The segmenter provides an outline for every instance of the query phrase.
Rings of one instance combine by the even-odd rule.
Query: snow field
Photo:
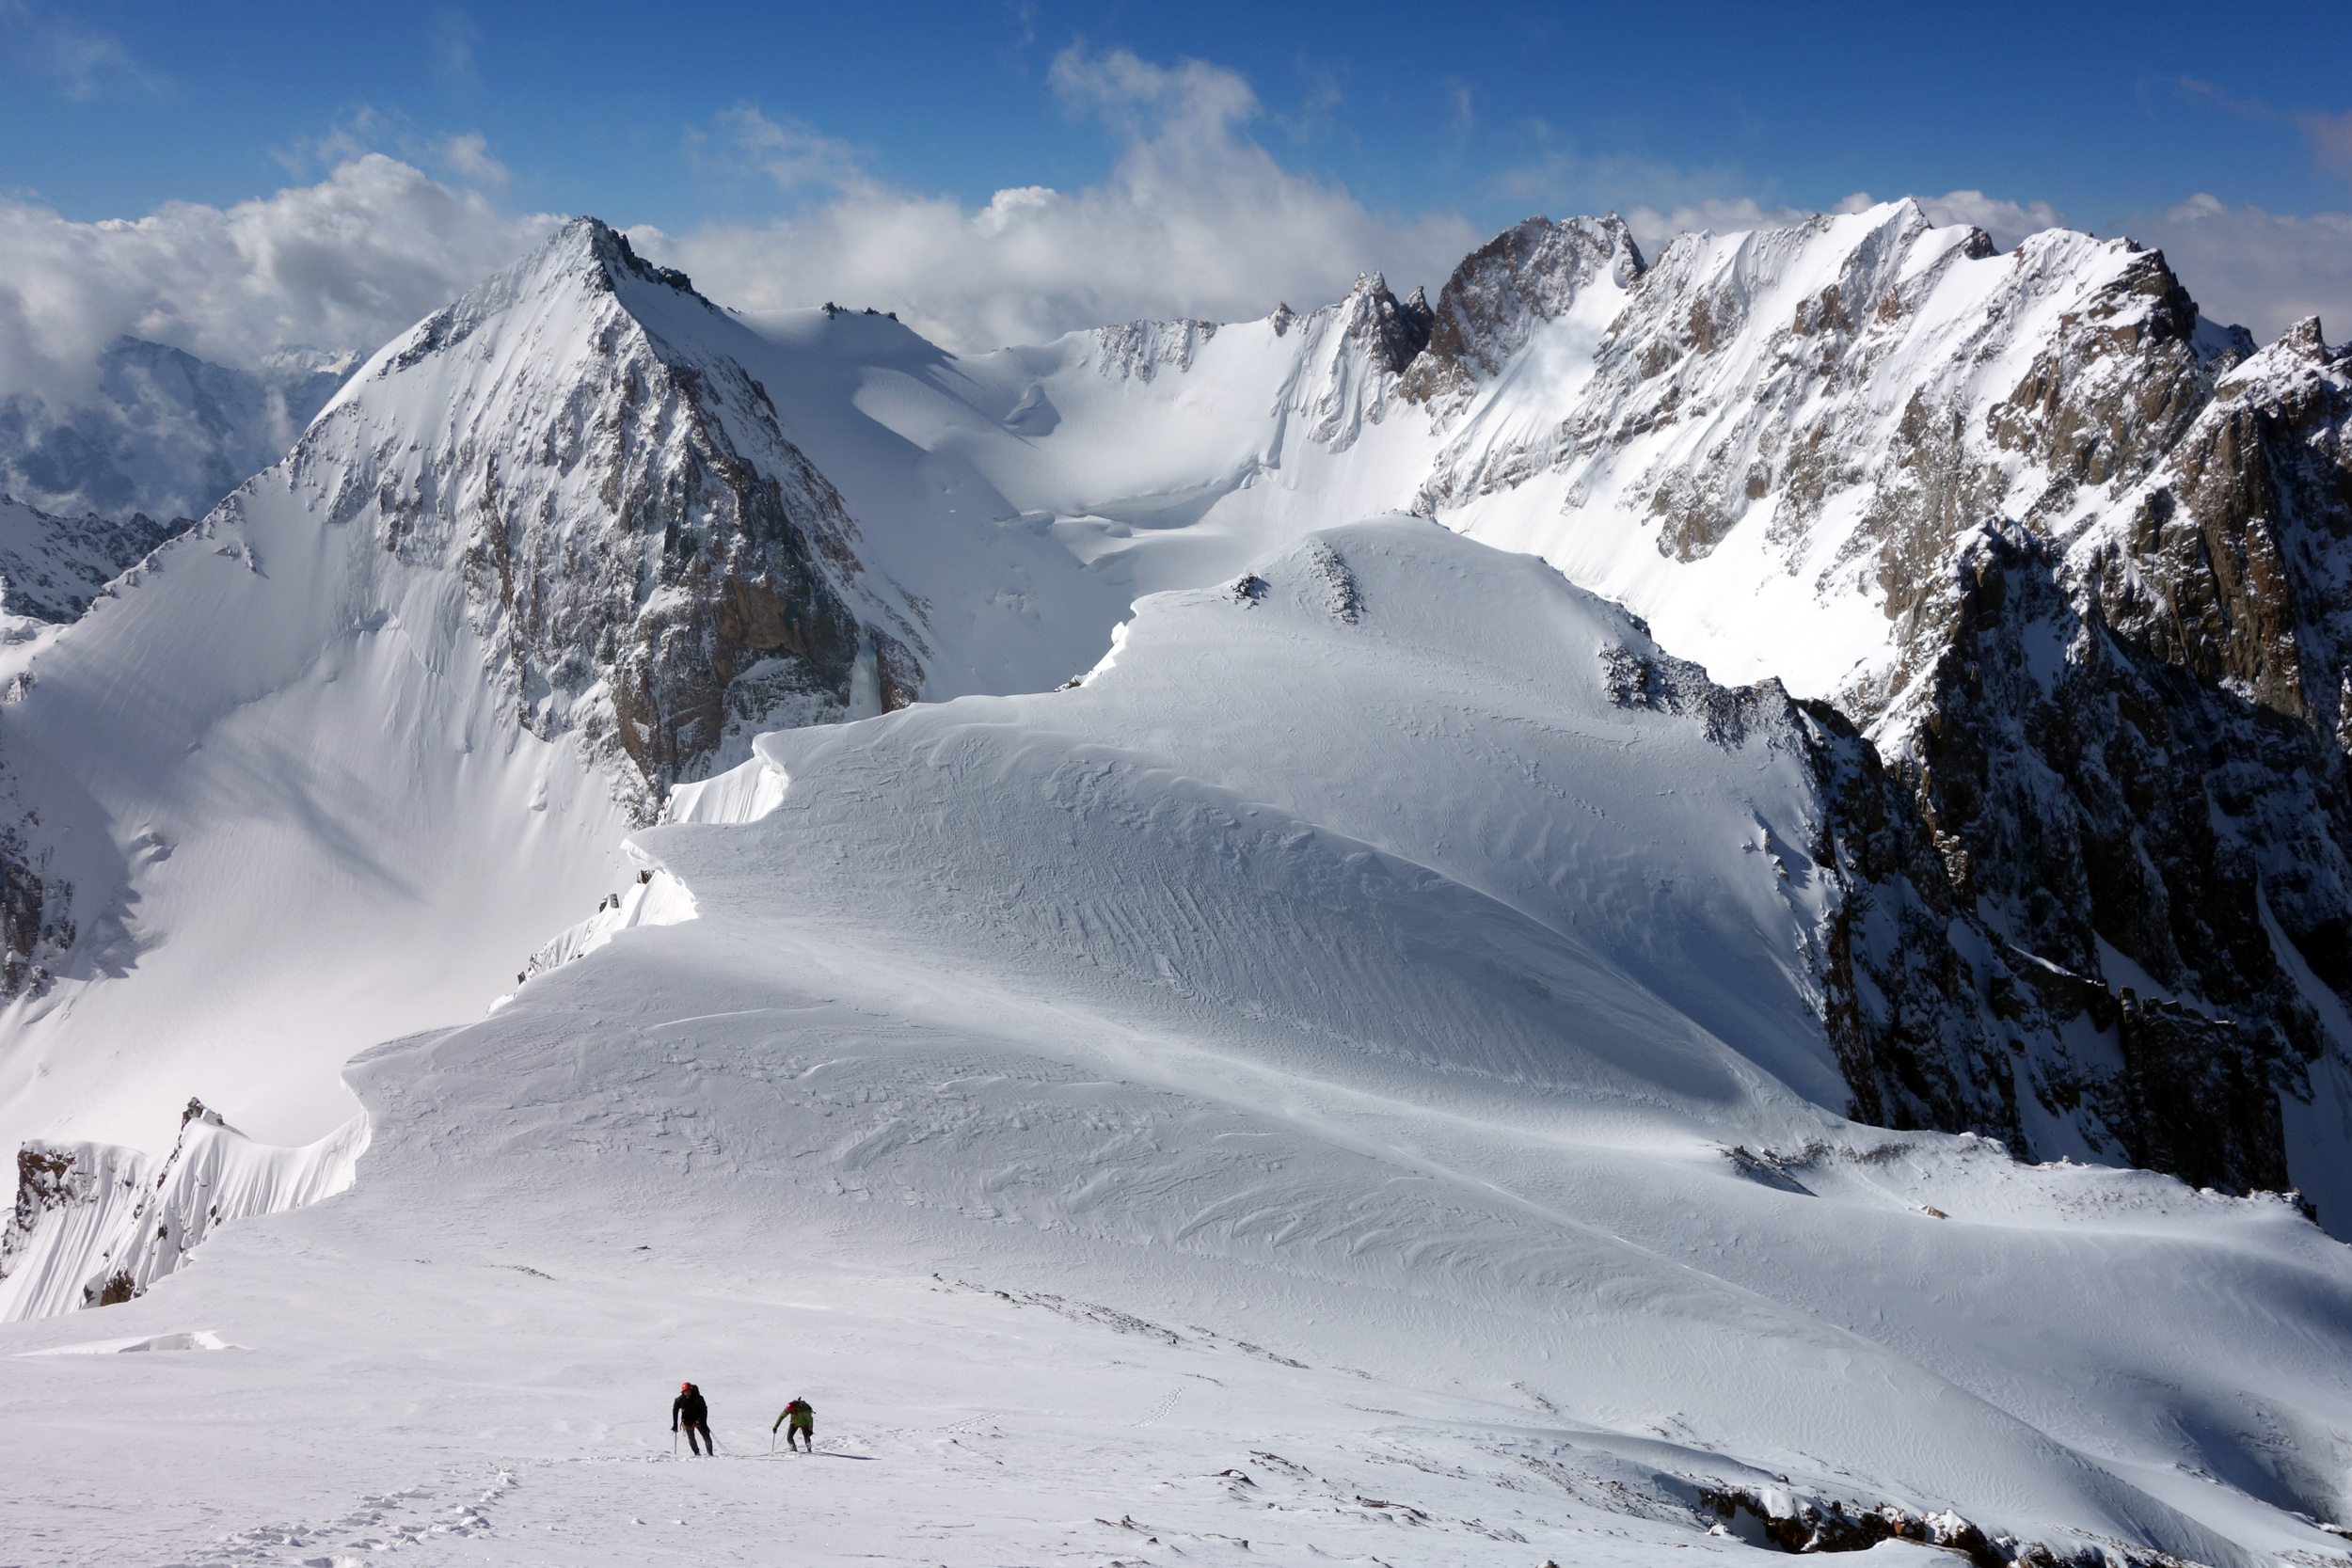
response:
[[[332,1560],[390,1547],[430,1561],[589,1562],[733,1554],[746,1560],[1180,1562],[1213,1554],[1409,1562],[1643,1561],[1751,1546],[1705,1532],[1702,1486],[1939,1513],[2063,1550],[2100,1541],[2218,1565],[2331,1559],[2340,1479],[2318,1461],[2350,1420],[2344,1253],[2278,1198],[2224,1199],[2135,1171],[2016,1164],[1983,1141],[1851,1127],[1790,1085],[1823,1068],[1798,1018],[1802,806],[1771,732],[1710,740],[1704,719],[1613,705],[1597,671],[1628,622],[1547,572],[1409,519],[1333,531],[1256,565],[1260,592],[1165,594],[1140,606],[1115,664],[1073,691],[924,706],[848,727],[770,736],[724,810],[632,841],[691,895],[695,919],[619,928],[479,1022],[380,1046],[348,1069],[374,1132],[353,1192],[224,1231],[184,1270],[102,1321],[119,1338],[205,1331],[239,1351],[8,1357],[0,1444],[42,1560]],[[703,1385],[736,1460],[679,1470],[664,1455],[666,1403],[682,1377]],[[760,1459],[760,1429],[793,1392],[812,1400],[831,1459]],[[1706,970],[1738,929],[1782,943],[1778,985]],[[87,1343],[102,1320],[74,1316],[0,1329],[10,1353]],[[1521,836],[1522,788],[1543,794],[1549,837]],[[1673,844],[1676,886],[1634,873]],[[1513,611],[1466,617],[1451,593]]]

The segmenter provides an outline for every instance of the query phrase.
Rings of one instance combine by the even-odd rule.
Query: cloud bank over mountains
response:
[[[76,396],[95,379],[98,352],[121,334],[171,344],[210,361],[249,369],[280,346],[373,349],[547,234],[556,218],[501,214],[479,194],[453,189],[389,156],[367,152],[341,163],[326,180],[226,208],[175,201],[140,219],[72,222],[43,207],[0,198],[0,396],[29,391],[50,399]]]
[[[953,349],[978,350],[1135,317],[1257,318],[1283,301],[1304,309],[1340,296],[1359,271],[1383,270],[1397,288],[1436,287],[1486,231],[1450,200],[1417,214],[1375,211],[1343,186],[1287,168],[1249,134],[1265,111],[1241,74],[1196,60],[1165,67],[1122,51],[1093,55],[1072,49],[1056,58],[1049,80],[1065,105],[1115,136],[1120,153],[1104,180],[1080,188],[1006,187],[982,205],[898,186],[876,175],[859,148],[743,103],[687,135],[686,157],[768,183],[787,212],[769,223],[713,222],[675,234],[640,226],[630,236],[647,255],[689,272],[710,297],[747,310],[837,302],[889,309]],[[86,391],[103,345],[127,333],[245,369],[284,345],[372,349],[540,239],[559,219],[502,208],[500,178],[470,179],[460,163],[504,175],[481,136],[444,138],[467,157],[433,159],[465,183],[443,182],[404,159],[348,144],[325,178],[226,208],[173,202],[139,219],[75,222],[31,201],[0,198],[0,397],[29,391],[54,401]],[[2123,226],[2135,238],[2164,248],[2208,313],[2268,337],[2315,312],[2340,336],[2352,320],[2352,214],[2285,216],[2199,194]],[[1717,196],[1627,205],[1629,223],[1652,253],[1687,229],[1728,230],[1802,219],[1805,210]],[[1920,199],[1938,223],[1976,223],[2006,246],[2065,219],[2053,206],[1963,190]],[[1534,187],[1510,187],[1515,204],[1571,210]],[[1871,198],[1856,192],[1835,210],[1858,210]]]
[[[856,150],[741,105],[721,117],[704,155],[735,158],[772,179],[783,194],[815,193],[794,214],[762,226],[710,224],[676,236],[641,228],[629,231],[642,249],[690,273],[710,296],[745,309],[804,306],[823,300],[894,309],[921,331],[961,350],[1043,341],[1078,327],[1141,317],[1259,318],[1285,301],[1304,309],[1342,295],[1359,271],[1384,270],[1399,285],[1437,284],[1485,234],[1454,210],[1406,215],[1372,212],[1346,190],[1286,170],[1243,130],[1263,111],[1242,76],[1195,60],[1165,68],[1122,51],[1093,57],[1071,50],[1055,60],[1051,82],[1072,111],[1098,119],[1120,142],[1120,156],[1105,181],[1070,193],[1037,185],[999,189],[984,206],[896,188],[869,176]]]

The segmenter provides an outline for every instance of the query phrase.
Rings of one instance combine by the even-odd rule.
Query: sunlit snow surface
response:
[[[1248,580],[1146,600],[1109,666],[1069,692],[966,700],[761,740],[755,762],[633,844],[691,896],[693,918],[624,926],[478,1023],[386,1044],[349,1069],[374,1138],[348,1195],[228,1229],[138,1302],[0,1329],[0,1450],[8,1561],[548,1562],[1655,1562],[1755,1548],[1703,1530],[1696,1482],[1940,1511],[2066,1549],[2103,1540],[2227,1565],[2339,1548],[2294,1513],[2337,1516],[2348,1424],[2346,1254],[2279,1199],[2223,1199],[2134,1171],[2015,1164],[1990,1143],[1847,1125],[1804,995],[1818,901],[1804,759],[1771,732],[1710,739],[1704,721],[1612,705],[1601,653],[1651,646],[1630,621],[1534,562],[1400,518],[1332,531],[1261,560]],[[672,1462],[666,1406],[681,1378],[705,1387],[727,1458]],[[796,1392],[818,1407],[819,1455],[769,1458],[764,1428]]]

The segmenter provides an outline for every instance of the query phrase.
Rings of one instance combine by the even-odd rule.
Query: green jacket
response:
[[[786,1406],[776,1419],[771,1431],[780,1429],[788,1418],[796,1428],[813,1431],[813,1408],[804,1401],[796,1399]]]

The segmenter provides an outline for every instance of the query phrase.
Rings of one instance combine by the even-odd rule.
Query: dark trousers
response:
[[[795,1437],[805,1439],[809,1451],[813,1451],[813,1424],[805,1424],[795,1422],[788,1426],[787,1435],[787,1448],[793,1447]]]
[[[715,1448],[707,1424],[688,1422],[684,1424],[684,1430],[689,1443],[690,1452],[707,1456],[715,1453]]]

